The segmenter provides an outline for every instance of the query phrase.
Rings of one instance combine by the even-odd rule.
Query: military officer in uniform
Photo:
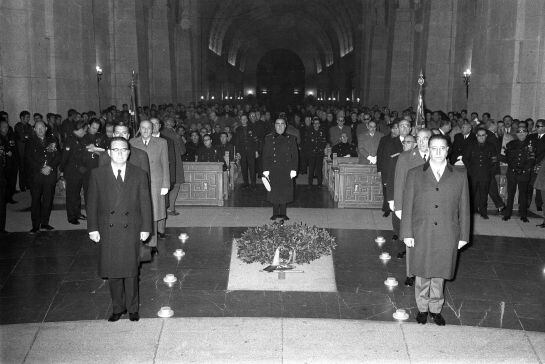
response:
[[[84,175],[88,172],[86,157],[87,151],[84,136],[86,135],[87,123],[82,120],[75,122],[74,129],[65,141],[61,165],[61,170],[66,181],[66,209],[68,222],[75,225],[79,225],[79,219],[85,219],[81,212],[81,190],[83,186]]]
[[[49,230],[54,228],[48,224],[52,208],[57,178],[57,168],[61,161],[61,154],[59,145],[57,139],[52,136],[47,134],[47,127],[43,121],[37,121],[34,127],[34,134],[27,146],[25,155],[27,164],[31,179],[31,212],[32,226],[31,233],[37,233],[40,229]]]
[[[286,213],[286,205],[293,200],[294,188],[293,178],[295,178],[298,165],[298,150],[295,137],[286,133],[286,119],[279,118],[275,122],[275,132],[268,134],[265,138],[263,150],[263,175],[270,180],[271,190],[268,194],[268,201],[273,204],[273,213],[271,220],[281,219],[282,220],[288,220]]]
[[[312,128],[304,133],[303,150],[303,154],[308,163],[309,167],[308,182],[309,186],[313,185],[314,176],[316,176],[318,186],[322,186],[323,172],[322,170],[323,166],[324,149],[327,143],[326,134],[321,128],[319,119],[315,118],[312,122]]]
[[[486,142],[487,136],[487,131],[483,128],[478,128],[476,132],[477,143],[473,143],[469,145],[464,152],[462,161],[466,167],[470,183],[470,189],[472,196],[473,211],[479,213],[483,219],[489,219],[487,212],[487,200],[490,183],[490,178],[495,178],[494,174],[497,167],[497,153],[493,145]]]
[[[4,169],[6,186],[5,197],[5,203],[17,203],[13,199],[13,195],[15,194],[18,168],[18,152],[14,133],[9,130],[9,124],[7,120],[0,120],[0,148],[3,152],[4,158]]]
[[[19,187],[22,193],[23,192],[30,188],[30,181],[25,163],[25,151],[26,145],[29,141],[32,136],[33,132],[33,127],[29,124],[30,118],[30,111],[25,110],[20,113],[20,121],[16,124],[14,129],[16,137],[16,142],[18,151],[19,161]]]
[[[245,114],[240,117],[241,125],[235,130],[234,139],[234,144],[236,153],[236,157],[240,160],[242,174],[245,188],[249,187],[255,190],[256,181],[255,166],[256,160],[259,156],[259,143],[257,135],[252,125],[248,125],[248,118]]]
[[[526,222],[530,222],[527,218],[527,195],[528,185],[530,181],[535,161],[535,147],[533,141],[527,137],[529,132],[524,124],[519,126],[516,132],[516,139],[507,143],[504,159],[508,165],[506,177],[507,179],[507,190],[508,194],[507,201],[507,205],[504,211],[504,215],[503,220],[506,221],[510,219],[512,213],[515,194],[518,186],[519,196],[518,200],[519,204],[519,213],[521,221]]]

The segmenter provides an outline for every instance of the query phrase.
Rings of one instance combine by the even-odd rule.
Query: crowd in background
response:
[[[394,198],[387,193],[388,176],[395,167],[394,154],[416,147],[416,112],[411,107],[398,112],[385,107],[367,107],[356,104],[325,104],[307,103],[295,106],[273,115],[265,106],[241,102],[168,104],[139,107],[136,111],[140,120],[154,120],[154,135],[169,140],[169,162],[171,186],[176,185],[176,160],[183,172],[183,162],[222,162],[227,171],[232,161],[240,168],[243,182],[242,189],[256,189],[256,177],[261,176],[261,155],[265,136],[274,130],[274,122],[278,117],[287,120],[286,132],[296,138],[300,154],[298,173],[307,176],[309,185],[322,186],[322,157],[357,157],[362,164],[375,164],[383,179],[385,199],[383,209],[386,217],[391,211],[387,203]],[[68,110],[66,117],[52,113],[45,115],[21,111],[17,120],[5,112],[0,112],[0,207],[4,215],[0,215],[0,231],[5,232],[5,203],[17,203],[14,197],[18,191],[31,190],[33,232],[52,229],[49,219],[56,187],[60,181],[66,184],[68,222],[75,224],[86,216],[81,213],[81,191],[85,191],[90,170],[97,167],[101,156],[107,148],[117,126],[127,127],[127,138],[136,136],[140,128],[126,103],[119,108],[111,106],[101,112]],[[515,119],[509,115],[494,121],[488,113],[449,112],[425,110],[424,126],[433,133],[446,135],[451,142],[449,156],[451,164],[467,167],[472,193],[474,210],[487,219],[484,196],[490,193],[498,210],[504,211],[504,219],[511,216],[515,192],[518,187],[521,218],[526,222],[526,210],[534,196],[537,210],[542,211],[541,184],[535,185],[545,154],[545,120],[528,118]],[[499,198],[495,175],[500,174],[502,163],[507,165],[507,202]],[[399,137],[403,149],[392,154],[388,141]],[[169,213],[176,214],[175,208],[171,206]],[[170,196],[171,205],[176,200]]]

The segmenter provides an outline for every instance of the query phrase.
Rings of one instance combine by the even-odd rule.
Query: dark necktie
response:
[[[119,168],[118,171],[117,177],[116,179],[119,184],[123,183],[123,180],[121,175],[121,171]]]
[[[423,158],[426,163],[427,160],[427,154],[424,154]]]

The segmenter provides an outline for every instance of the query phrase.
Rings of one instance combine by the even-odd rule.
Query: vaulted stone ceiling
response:
[[[354,48],[356,31],[361,21],[361,1],[355,0],[233,0],[221,1],[209,0],[205,6],[208,17],[208,45],[210,50],[221,56],[225,56],[230,64],[243,71],[248,67],[252,70],[262,54],[272,49],[283,48],[293,50],[302,59],[307,73],[314,73],[332,64],[336,59],[350,53]]]

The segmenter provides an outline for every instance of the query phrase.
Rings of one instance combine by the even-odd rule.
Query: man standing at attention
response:
[[[431,131],[427,129],[420,129],[417,134],[417,148],[415,149],[405,151],[400,155],[396,164],[394,186],[394,208],[396,216],[399,220],[403,219],[402,215],[403,209],[403,192],[408,172],[413,168],[422,165],[428,161],[429,157],[429,153],[428,142],[431,136]],[[406,275],[405,286],[413,286],[415,278],[409,273],[409,254],[406,257]],[[397,255],[401,260],[408,250],[405,249]],[[411,135],[406,135],[404,142],[404,146],[410,141]]]
[[[154,222],[152,235],[149,244],[153,254],[158,254],[157,243],[158,222],[166,218],[166,204],[165,199],[170,187],[170,179],[168,157],[168,148],[166,139],[156,137],[152,137],[153,126],[151,122],[147,120],[140,121],[140,137],[136,137],[130,140],[131,146],[145,151],[148,155],[150,167],[150,172],[151,198],[153,210],[153,220]]]
[[[415,297],[419,313],[416,318],[418,323],[423,324],[427,322],[428,312],[436,324],[442,326],[446,324],[441,314],[444,298],[443,292],[445,279],[451,280],[454,276],[457,258],[457,250],[468,244],[470,229],[470,210],[468,181],[465,169],[455,168],[447,163],[448,141],[444,135],[433,135],[429,141],[430,161],[409,171],[403,194],[402,214],[400,235],[409,250],[409,273],[415,276]]]
[[[140,244],[149,237],[152,226],[152,216],[148,177],[143,170],[127,162],[130,151],[129,143],[126,139],[119,137],[113,137],[110,142],[108,153],[111,159],[111,163],[97,168],[91,171],[87,206],[88,226],[89,238],[96,243],[100,243],[99,272],[100,277],[108,278],[112,304],[112,314],[107,321],[114,322],[120,319],[128,310],[130,321],[139,321],[138,277],[139,269]]]
[[[294,190],[293,178],[296,177],[298,165],[298,153],[297,144],[294,136],[285,133],[286,127],[286,123],[285,119],[280,118],[275,121],[275,132],[268,134],[265,138],[263,153],[263,175],[270,179],[271,190],[268,194],[268,201],[273,204],[273,213],[271,220],[281,219],[282,220],[288,220],[286,213],[286,205],[293,200]]]

